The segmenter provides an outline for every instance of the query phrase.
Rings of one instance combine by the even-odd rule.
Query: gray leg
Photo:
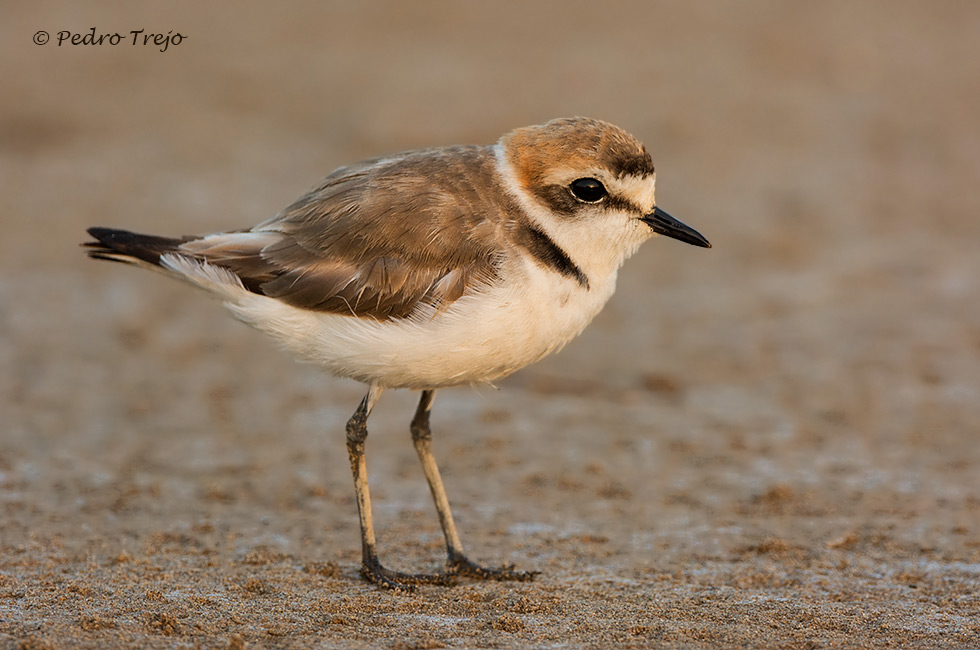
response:
[[[429,423],[429,417],[434,396],[434,390],[426,390],[422,392],[419,404],[411,425],[412,438],[433,497],[445,538],[447,549],[447,568],[449,574],[485,579],[526,581],[534,578],[539,572],[525,572],[515,570],[513,566],[498,568],[486,568],[473,563],[464,555],[440,473],[431,449],[431,431]]]
[[[380,387],[371,384],[367,393],[346,425],[347,444],[353,477],[360,524],[362,547],[362,558],[364,567],[378,565],[376,546],[364,448],[367,435],[367,419],[382,391]]]
[[[366,425],[367,420],[382,391],[378,385],[371,385],[367,393],[346,425],[348,451],[355,487],[355,491],[360,523],[362,546],[362,564],[361,573],[366,579],[383,587],[408,591],[412,590],[411,583],[423,583],[446,584],[451,582],[451,576],[403,574],[385,569],[379,562],[374,531],[364,448],[368,431]]]
[[[418,407],[410,427],[412,438],[433,498],[447,545],[448,560],[450,564],[457,558],[463,558],[462,546],[455,525],[448,500],[437,464],[431,450],[431,432],[429,421],[431,406],[434,399],[434,391],[426,390],[422,392]]]

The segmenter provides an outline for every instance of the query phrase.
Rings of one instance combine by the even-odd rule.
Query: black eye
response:
[[[600,201],[607,195],[607,191],[601,182],[593,178],[582,178],[574,181],[569,186],[573,196],[582,201],[590,203],[595,203]]]

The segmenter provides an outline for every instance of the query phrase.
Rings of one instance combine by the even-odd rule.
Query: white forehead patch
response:
[[[609,191],[628,199],[646,212],[651,212],[655,205],[655,175],[647,176],[625,175],[625,176],[609,179]]]

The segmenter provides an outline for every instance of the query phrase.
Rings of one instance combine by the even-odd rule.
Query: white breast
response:
[[[322,365],[335,374],[386,387],[420,389],[492,381],[536,361],[558,349],[580,333],[605,304],[615,289],[615,272],[605,278],[592,278],[588,290],[574,280],[538,266],[529,259],[517,259],[505,272],[500,283],[475,294],[461,297],[443,312],[428,311],[410,319],[382,321],[297,309],[277,300],[245,291],[234,291],[234,297],[226,303],[237,317],[265,331],[298,356]]]

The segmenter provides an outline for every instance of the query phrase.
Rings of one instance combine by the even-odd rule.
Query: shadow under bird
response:
[[[500,580],[531,580],[538,572],[480,566],[465,556],[431,446],[429,415],[437,388],[494,381],[556,351],[580,333],[613,295],[619,266],[655,233],[700,247],[711,247],[703,236],[656,206],[654,165],[644,146],[622,129],[602,121],[578,117],[517,129],[490,146],[454,146],[399,153],[339,168],[277,216],[248,230],[172,238],[98,227],[87,230],[96,241],[86,243],[90,257],[152,267],[212,293],[240,320],[265,331],[296,356],[322,365],[333,374],[366,383],[369,389],[346,426],[346,440],[354,481],[362,541],[362,576],[384,587],[409,590],[419,583],[449,584],[458,576]],[[369,416],[384,388],[422,390],[410,431],[438,512],[448,551],[443,574],[405,574],[387,569],[378,561],[364,451]]]

